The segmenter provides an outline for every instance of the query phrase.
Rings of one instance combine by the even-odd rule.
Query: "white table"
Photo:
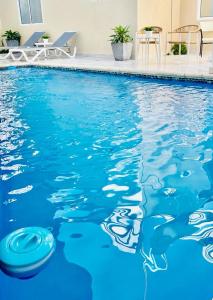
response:
[[[160,34],[154,34],[150,37],[147,37],[146,34],[141,34],[137,33],[136,36],[136,52],[137,50],[136,56],[138,59],[140,44],[142,47],[142,59],[144,59],[144,53],[145,55],[145,62],[149,62],[149,56],[150,44],[154,44],[155,46],[156,52],[157,62],[160,63],[161,53],[161,51],[160,46],[161,48],[160,41]],[[143,47],[145,47],[145,51],[144,51]]]
[[[49,47],[54,43],[50,42],[38,42],[36,44],[35,42],[35,46],[38,48],[41,47],[48,48]],[[47,57],[47,53],[48,49],[47,48],[44,52],[45,57]]]

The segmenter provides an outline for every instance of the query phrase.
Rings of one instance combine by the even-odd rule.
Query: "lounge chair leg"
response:
[[[23,57],[27,63],[29,60],[25,52],[22,50],[23,51],[19,51],[21,52],[21,56],[16,60],[20,61]]]
[[[29,60],[26,54],[22,49],[22,51],[18,50],[20,51],[14,50],[16,51],[11,51],[9,52],[11,57],[14,61],[21,61],[22,57],[23,58],[28,62]],[[13,53],[16,52],[21,54],[17,59]]]
[[[23,57],[25,58],[26,62],[29,62],[29,59],[25,52],[23,50]]]
[[[77,47],[75,45],[74,48],[73,57],[75,57],[77,52]]]
[[[18,61],[22,59],[23,55],[23,54],[22,52],[19,58],[16,58],[13,52],[14,51],[11,51],[9,52],[11,57],[13,61]],[[17,52],[17,51],[16,50],[16,52]]]
[[[71,58],[75,57],[77,49],[76,50],[76,46],[74,47],[74,51],[73,55],[71,55],[64,50],[60,48],[56,49],[59,51],[64,54],[70,58]]]
[[[0,60],[8,59],[11,55],[9,51],[5,56],[1,57],[0,56]]]
[[[45,52],[45,48],[44,48],[39,51],[38,52],[30,61],[31,62],[35,62],[36,59],[44,52]]]

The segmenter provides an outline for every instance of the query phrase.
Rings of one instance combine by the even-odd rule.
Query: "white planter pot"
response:
[[[153,34],[153,31],[145,31],[145,34],[146,38],[152,38]]]
[[[49,39],[43,39],[43,43],[45,44],[49,42]]]
[[[120,61],[129,60],[131,58],[133,45],[130,41],[130,43],[117,43],[111,44],[114,57],[116,61]]]

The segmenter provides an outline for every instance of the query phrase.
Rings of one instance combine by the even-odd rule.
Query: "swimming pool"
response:
[[[0,213],[1,237],[18,228],[30,226],[42,226],[51,230],[57,241],[57,249],[48,266],[37,276],[27,280],[14,279],[0,272],[0,300],[68,299],[73,300],[177,300],[211,300],[213,296],[213,169],[212,146],[213,120],[213,86],[209,84],[148,79],[117,75],[33,68],[19,68],[0,72],[1,150],[1,208]]]

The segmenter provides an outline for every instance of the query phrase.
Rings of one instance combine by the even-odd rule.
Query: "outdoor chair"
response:
[[[166,54],[168,53],[167,50],[168,45],[171,45],[171,49],[173,45],[178,44],[179,46],[179,55],[181,55],[181,45],[184,44],[187,46],[187,54],[189,55],[191,52],[191,47],[192,45],[196,45],[197,54],[199,54],[200,46],[200,27],[197,25],[187,25],[178,28],[171,32],[168,32],[166,38]],[[195,39],[191,38],[194,36]]]

